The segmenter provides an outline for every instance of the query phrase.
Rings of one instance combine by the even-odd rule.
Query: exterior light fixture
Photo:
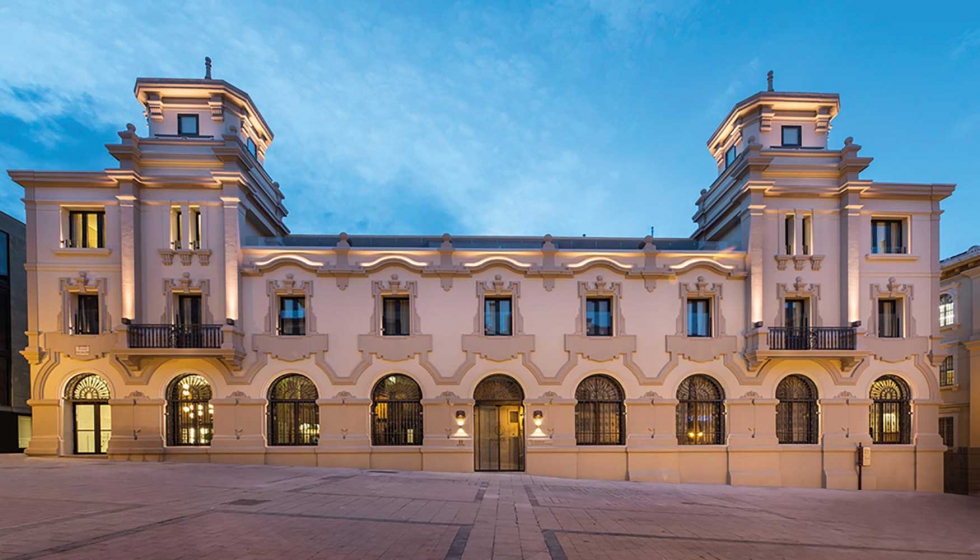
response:
[[[764,321],[755,321],[757,322],[753,323],[754,328],[762,328],[764,323],[762,322]]]
[[[543,412],[540,410],[535,410],[532,415],[535,425],[539,427],[543,424]]]
[[[466,411],[461,409],[455,412],[455,420],[458,426],[456,432],[449,437],[460,439],[459,445],[463,445],[462,440],[464,438],[468,438],[469,436],[464,429],[464,425],[466,420]],[[451,432],[451,429],[447,429],[447,433]]]
[[[458,426],[462,427],[465,422],[466,414],[464,410],[457,410],[455,414],[455,418]]]

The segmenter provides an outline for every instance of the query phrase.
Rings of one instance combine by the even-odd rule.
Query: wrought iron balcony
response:
[[[222,347],[222,325],[214,324],[187,325],[149,324],[131,324],[128,328],[127,336],[129,348],[139,348],[162,349],[166,348],[183,349],[216,349]]]
[[[768,327],[768,345],[770,350],[856,350],[856,339],[855,328],[851,327]]]

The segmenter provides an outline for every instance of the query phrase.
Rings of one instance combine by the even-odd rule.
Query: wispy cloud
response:
[[[549,3],[521,16],[476,10],[476,5],[458,4],[424,19],[390,12],[378,7],[339,3],[319,12],[218,1],[186,5],[92,2],[59,5],[13,2],[0,9],[0,46],[5,52],[30,51],[32,55],[0,57],[0,114],[15,118],[56,139],[57,130],[46,123],[70,117],[117,128],[140,117],[140,108],[129,94],[135,77],[149,75],[184,77],[199,75],[204,54],[215,60],[215,74],[250,92],[277,134],[266,164],[285,189],[294,231],[312,231],[433,232],[434,228],[487,233],[541,233],[559,223],[569,231],[603,232],[609,229],[610,192],[623,187],[617,155],[604,140],[613,134],[574,90],[556,89],[556,61],[574,67],[635,41],[643,41],[669,22],[684,18],[687,7],[624,0],[592,0],[585,4]],[[510,48],[516,43],[550,34],[545,50]],[[574,226],[555,216],[578,216]]]
[[[980,29],[977,29],[964,33],[959,39],[951,54],[953,58],[958,58],[968,54],[974,50],[980,48]]]

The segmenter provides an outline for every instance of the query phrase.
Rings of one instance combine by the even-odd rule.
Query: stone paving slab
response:
[[[980,558],[980,499],[974,497],[885,492],[858,492],[570,480],[514,474],[453,474],[266,466],[166,463],[124,463],[84,459],[38,459],[0,454],[0,560],[35,558],[155,559],[186,558],[234,558],[589,559],[618,558],[671,559],[702,558],[729,559],[821,558],[874,559]]]

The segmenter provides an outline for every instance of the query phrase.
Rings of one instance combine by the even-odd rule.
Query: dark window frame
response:
[[[258,149],[257,144],[250,136],[246,140],[246,150],[258,161]]]
[[[592,337],[612,337],[615,333],[614,308],[615,302],[613,297],[588,297],[585,302],[586,312],[585,316],[586,318],[586,335]],[[608,317],[608,326],[600,325],[591,318],[599,316],[603,314]],[[600,309],[603,302],[608,308],[604,310]]]
[[[939,324],[941,328],[952,326],[955,322],[955,300],[951,294],[945,293],[947,294],[941,294],[939,306]]]
[[[500,297],[484,297],[484,336],[513,336],[513,299],[510,295]],[[501,304],[507,302],[507,308],[505,311],[501,309]],[[506,314],[506,318],[502,317]]]
[[[676,435],[679,445],[723,445],[725,441],[725,394],[720,384],[713,378],[704,374],[693,374],[682,381],[677,392],[678,404],[676,410]]]
[[[944,416],[939,418],[939,433],[945,446],[951,449],[955,448],[955,418],[951,416]]]
[[[422,394],[419,384],[412,378],[404,374],[387,374],[377,382],[372,391],[371,418],[371,445],[376,446],[421,446],[424,438],[424,410],[421,402]]]
[[[100,307],[101,303],[99,294],[77,294],[75,297],[75,312],[72,323],[71,334],[78,335],[95,335],[100,334]],[[94,308],[87,307],[89,302],[93,302]],[[87,305],[82,305],[84,300]]]
[[[399,296],[392,295],[388,296],[382,296],[381,307],[382,322],[381,323],[381,334],[384,336],[411,336],[412,330],[412,302],[410,296]],[[388,310],[388,301],[398,302],[397,310],[391,310],[396,315],[389,319]],[[393,327],[389,330],[389,324]]]
[[[940,387],[950,387],[955,385],[955,373],[954,356],[946,356],[941,363],[939,370],[940,374]]]
[[[270,388],[268,399],[268,438],[270,446],[314,446],[319,444],[319,406],[316,402],[318,397],[318,392],[312,380],[301,374],[286,374],[275,381]],[[315,429],[302,429],[303,424],[314,425]]]
[[[725,169],[727,169],[734,163],[738,156],[738,154],[736,146],[731,146],[725,153]]]
[[[878,298],[877,303],[878,322],[877,326],[879,338],[904,338],[904,301],[900,298]],[[889,304],[895,306],[891,313],[891,320],[886,320],[887,312],[884,308]]]
[[[713,337],[713,298],[687,298],[685,306],[686,320],[686,336],[693,338],[709,338]],[[703,316],[705,319],[703,322],[705,326],[704,333],[695,332],[692,328],[696,325],[700,325],[702,323],[692,323],[691,319],[693,315]],[[705,311],[702,313],[696,309],[692,314],[692,307],[701,303],[705,304]]]
[[[209,447],[213,437],[213,406],[210,402],[213,397],[213,389],[207,379],[197,374],[183,374],[171,381],[167,393],[167,446]],[[201,435],[202,428],[207,430],[206,436]],[[183,388],[183,381],[187,381],[188,388]],[[194,432],[194,436],[190,438],[190,431]]]
[[[620,384],[610,376],[596,373],[585,378],[576,389],[575,424],[577,445],[625,445],[625,394]]]
[[[872,245],[871,250],[872,254],[908,254],[908,247],[906,241],[908,235],[908,231],[906,220],[901,218],[873,218],[871,221],[871,241]],[[883,226],[884,233],[885,237],[883,251],[879,247],[879,226]],[[897,241],[894,231],[897,224]]]
[[[778,401],[776,408],[776,422],[777,439],[780,444],[819,444],[819,420],[818,397],[816,386],[811,379],[803,375],[797,374],[791,374],[779,382],[776,391],[776,397]]]
[[[305,336],[307,333],[307,299],[305,295],[303,296],[279,296],[277,328],[277,334],[280,336]],[[287,302],[300,302],[298,310],[302,312],[300,317],[285,317],[286,309]]]
[[[105,210],[69,210],[69,237],[67,241],[68,248],[80,249],[105,248]],[[90,247],[88,231],[86,224],[90,215],[96,216],[96,238],[95,247]],[[76,231],[75,217],[80,215],[82,224],[81,231]]]
[[[798,125],[783,125],[780,130],[781,134],[781,147],[802,147],[802,126]],[[794,129],[797,133],[797,143],[786,143],[786,132]]]
[[[200,116],[197,114],[185,114],[177,114],[177,135],[184,137],[196,137],[200,136]],[[194,120],[194,133],[184,131],[183,122],[186,117],[192,117]]]
[[[878,378],[872,385],[869,394],[872,401],[869,430],[874,444],[911,444],[911,392],[907,383],[902,379],[892,375],[886,375]],[[889,427],[898,429],[896,431],[887,431]]]

